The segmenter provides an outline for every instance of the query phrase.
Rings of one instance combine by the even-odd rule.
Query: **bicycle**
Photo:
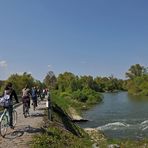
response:
[[[9,126],[10,120],[9,113],[7,108],[5,108],[0,118],[0,134],[2,137],[6,137],[5,136],[7,132],[7,130]],[[15,126],[17,122],[17,113],[15,109],[14,108],[12,113],[13,117],[13,126]]]

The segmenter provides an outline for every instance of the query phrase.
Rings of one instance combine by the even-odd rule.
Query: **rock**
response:
[[[78,120],[76,121],[81,120],[84,119],[79,115],[78,114],[74,108],[70,107],[69,109],[69,113],[72,120]]]
[[[92,146],[92,148],[100,148],[98,144],[96,143],[95,142]]]
[[[121,147],[117,144],[110,144],[110,146],[109,144],[107,148],[119,148]]]

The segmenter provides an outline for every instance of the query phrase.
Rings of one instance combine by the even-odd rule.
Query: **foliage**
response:
[[[53,71],[49,71],[45,77],[43,81],[44,82],[46,86],[48,86],[49,89],[54,89],[56,87],[57,79]]]
[[[124,148],[147,148],[148,146],[148,139],[135,140],[127,139],[122,139],[124,140],[120,139],[122,140],[118,139],[110,139],[106,142],[109,144],[117,144],[119,147]]]
[[[132,79],[136,77],[142,76],[142,75],[146,73],[146,68],[145,68],[139,64],[134,64],[136,65],[132,65],[129,69],[128,72],[125,73],[126,77]]]
[[[97,85],[97,89],[99,92],[103,92],[107,91],[112,92],[118,90],[124,90],[124,89],[123,85],[124,81],[113,77],[113,75],[109,76],[111,77],[97,77],[93,80],[95,81]]]
[[[6,82],[7,83],[8,82],[12,82],[13,86],[18,94],[19,93],[20,93],[23,88],[26,84],[30,87],[34,84],[34,80],[32,76],[31,75],[31,74],[24,73],[23,75],[13,74],[10,76]]]
[[[128,81],[126,86],[127,86],[128,91],[130,94],[139,95],[143,95],[148,96],[148,75],[144,75],[142,76],[136,77],[133,79]]]
[[[134,65],[132,65],[129,70],[130,71],[126,73],[126,76],[130,78],[131,79],[129,79],[125,81],[124,86],[128,91],[130,94],[139,95],[148,96],[148,75],[147,68],[144,67],[138,64]]]
[[[43,87],[43,83],[41,83],[41,82],[34,79],[31,75],[32,74],[27,74],[26,72],[21,75],[17,74],[13,74],[6,80],[4,86],[3,84],[2,89],[3,91],[6,83],[7,85],[7,82],[11,82],[12,83],[15,90],[16,90],[17,94],[20,94],[21,93],[23,88],[24,88],[26,84],[30,87],[34,86],[35,85],[41,87]]]
[[[34,137],[34,142],[32,146],[34,148],[90,148],[92,144],[90,140],[87,138],[80,138],[72,134],[71,133],[56,127],[49,127],[49,128],[46,134],[40,135]]]
[[[75,107],[76,109],[77,107],[77,111],[80,111],[84,105],[84,103],[83,102],[79,102],[76,100],[71,99],[71,94],[69,93],[64,92],[62,93],[58,91],[54,90],[51,94],[52,94],[52,101],[57,104],[64,110],[68,112],[68,108],[71,106]]]
[[[64,91],[70,91],[68,92],[74,91],[78,88],[77,77],[73,74],[69,72],[65,72],[64,74],[59,74],[58,79],[57,77],[57,82],[59,91],[63,92]]]
[[[86,88],[85,87],[82,91],[78,90],[72,93],[72,99],[78,100],[78,101],[87,103],[88,104],[93,104],[102,100],[100,93],[97,92],[91,89]]]
[[[49,120],[43,119],[45,120],[45,124],[49,127],[46,129],[45,129],[44,133],[40,135],[36,135],[33,140],[32,145],[33,148],[38,148],[42,147],[49,148],[47,147],[54,148],[59,147],[63,148],[67,147],[68,148],[87,148],[91,147],[92,143],[90,139],[88,134],[84,132],[84,130],[79,127],[71,121],[69,117],[61,108],[61,107],[55,104],[53,104],[52,111],[53,112],[52,116],[54,116],[51,123],[46,122]],[[46,118],[45,116],[44,118]]]

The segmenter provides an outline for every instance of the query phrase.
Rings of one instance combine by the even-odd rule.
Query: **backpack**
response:
[[[5,95],[1,98],[0,99],[0,106],[7,107],[10,105],[10,95]]]
[[[31,94],[33,98],[36,97],[36,91],[33,87],[32,92]]]

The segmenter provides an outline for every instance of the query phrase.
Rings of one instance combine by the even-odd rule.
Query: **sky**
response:
[[[148,0],[0,0],[0,80],[5,80],[12,74],[16,73],[21,74],[24,72],[30,73],[36,79],[42,81],[48,72],[53,71],[57,77],[60,73],[69,72],[79,76],[86,75],[107,77],[112,75],[120,79],[125,79],[125,73],[127,72],[131,65],[138,64],[148,68]]]

